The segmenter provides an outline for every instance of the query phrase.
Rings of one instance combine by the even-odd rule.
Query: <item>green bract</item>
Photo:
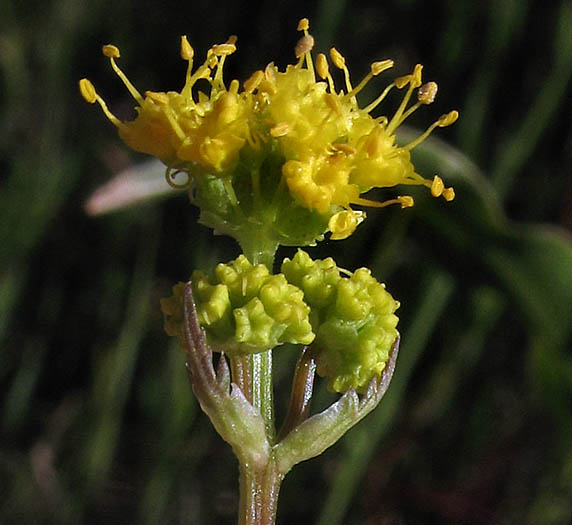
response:
[[[310,344],[315,338],[308,316],[310,309],[303,299],[303,291],[288,283],[283,274],[270,275],[268,269],[262,264],[253,266],[243,254],[230,263],[217,265],[213,278],[200,271],[194,271],[191,280],[198,315],[201,326],[206,330],[209,343],[213,350],[224,352],[230,355],[256,353],[271,349],[286,342],[296,344]],[[185,284],[180,283],[173,288],[173,297],[162,300],[162,308],[166,318],[165,326],[167,333],[178,337],[183,344],[182,319],[182,292]]]
[[[367,268],[359,269],[347,278],[343,277],[332,258],[314,261],[300,249],[292,260],[285,259],[281,267],[288,281],[304,290],[304,299],[311,309],[311,319],[316,338],[314,342],[318,374],[328,378],[328,388],[337,392],[345,392],[351,387],[362,393],[374,375],[379,375],[387,363],[390,350],[398,335],[396,328],[398,318],[394,313],[400,305],[385,289],[384,285],[376,281]]]

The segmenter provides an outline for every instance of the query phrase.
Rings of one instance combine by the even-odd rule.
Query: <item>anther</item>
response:
[[[371,72],[373,76],[376,76],[385,71],[393,67],[394,65],[394,61],[389,59],[386,60],[378,61],[371,64]]]
[[[442,115],[439,119],[437,123],[438,128],[439,127],[446,127],[454,123],[458,119],[459,115],[458,111],[454,110],[446,114]]]
[[[181,50],[180,54],[182,59],[188,61],[192,61],[194,56],[194,50],[188,41],[187,37],[184,35],[182,36],[181,37]]]
[[[451,187],[449,187],[444,190],[442,195],[445,200],[449,202],[455,199],[455,192],[453,188]]]
[[[119,49],[115,46],[110,44],[103,46],[102,51],[104,55],[105,56],[109,58],[120,58],[120,53]]]
[[[231,43],[225,43],[223,44],[218,44],[213,46],[212,49],[214,55],[219,56],[227,56],[235,52],[236,48],[235,44]]]
[[[289,123],[285,122],[281,122],[273,126],[270,130],[270,135],[275,138],[276,138],[287,135],[290,129]]]
[[[347,155],[352,155],[356,153],[357,149],[354,147],[348,144],[340,143],[334,143],[336,144],[331,144],[331,148],[336,152],[343,153]]]
[[[298,31],[307,31],[309,28],[309,19],[307,18],[302,18],[299,22],[297,28]]]
[[[306,34],[301,38],[300,38],[295,48],[295,54],[296,58],[299,58],[305,54],[310,52],[313,48],[314,44],[314,38],[310,34]]]
[[[169,104],[169,98],[167,94],[163,92],[160,92],[146,91],[145,94],[146,97],[160,105],[165,105]]]
[[[264,73],[260,70],[253,73],[249,79],[244,82],[244,90],[249,93],[252,93],[260,84],[264,78]]]
[[[416,64],[412,75],[411,86],[415,88],[421,86],[422,82],[422,72],[423,66],[420,64]]]
[[[329,68],[326,56],[322,53],[318,53],[316,60],[316,70],[321,79],[327,79],[329,74]]]
[[[84,78],[79,81],[79,86],[81,94],[86,101],[91,104],[95,103],[97,100],[97,94],[95,88],[91,82],[86,78]]]
[[[397,200],[401,205],[401,209],[406,208],[413,207],[414,205],[414,201],[413,197],[409,196],[399,196],[398,195]]]
[[[420,87],[418,90],[418,100],[420,104],[426,105],[431,104],[434,100],[436,96],[438,88],[437,84],[434,82],[428,82]]]
[[[335,66],[339,69],[344,70],[346,67],[345,63],[345,59],[341,53],[334,47],[333,46],[330,50],[330,57]]]
[[[111,65],[115,72],[119,77],[122,81],[134,99],[141,105],[143,101],[143,97],[141,95],[118,66],[115,61],[116,58],[120,58],[120,52],[118,48],[113,45],[110,44],[102,46],[102,50],[103,54],[110,59]]]
[[[444,190],[444,185],[443,180],[438,176],[436,174],[431,185],[431,195],[434,197],[438,197],[442,195]]]

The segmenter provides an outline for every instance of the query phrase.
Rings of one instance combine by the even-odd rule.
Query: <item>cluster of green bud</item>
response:
[[[311,309],[311,323],[316,336],[313,346],[317,349],[316,355],[317,371],[320,376],[328,378],[328,386],[332,391],[345,392],[352,386],[357,392],[364,392],[373,375],[380,375],[389,358],[389,352],[398,335],[396,327],[398,319],[394,313],[400,305],[385,289],[385,285],[377,282],[368,269],[362,267],[353,273],[339,269],[331,258],[313,261],[304,251],[299,250],[293,259],[285,259],[281,269],[288,281],[304,291],[304,299]],[[343,278],[340,272],[349,274]]]
[[[199,322],[206,332],[209,344],[213,350],[226,353],[230,355],[258,353],[286,343],[309,345],[315,338],[308,316],[311,308],[303,301],[303,294],[300,289],[288,283],[283,274],[271,275],[267,267],[261,264],[253,265],[242,255],[230,263],[217,265],[212,277],[200,271],[194,271],[191,280]],[[173,288],[173,296],[162,301],[161,306],[166,318],[165,329],[169,335],[177,336],[181,344],[185,344],[182,323],[182,295],[185,285],[180,283]]]
[[[292,259],[284,259],[280,274],[271,275],[267,267],[261,264],[252,265],[244,255],[227,264],[218,264],[212,277],[200,271],[194,271],[191,280],[199,322],[206,332],[211,349],[232,355],[262,352],[287,342],[306,345],[314,344],[318,375],[328,379],[329,389],[342,393],[352,387],[359,392],[364,392],[373,376],[381,374],[389,358],[389,352],[398,335],[396,328],[398,318],[394,313],[400,305],[371,274],[370,270],[363,267],[352,273],[337,267],[334,259],[312,260],[306,252],[299,250]],[[180,344],[184,345],[182,298],[185,284],[180,283],[173,288],[173,296],[162,300],[162,308],[166,318],[165,327],[168,334],[179,338]]]

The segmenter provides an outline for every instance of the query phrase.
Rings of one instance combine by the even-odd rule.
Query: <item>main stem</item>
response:
[[[240,464],[240,488],[239,525],[272,525],[275,521],[279,489],[282,478],[277,471],[271,454],[268,462],[264,465]],[[252,405],[259,410],[265,424],[266,434],[269,442],[273,444],[276,438],[273,397],[272,358],[272,350],[237,358],[242,362],[233,364],[232,369],[242,369],[240,386]],[[272,272],[276,247],[275,245],[262,249],[259,243],[254,246],[249,246],[241,243],[243,251],[252,264],[264,264]]]

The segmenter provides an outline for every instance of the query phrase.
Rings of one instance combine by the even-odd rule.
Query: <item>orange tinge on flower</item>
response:
[[[435,128],[448,126],[458,120],[457,110],[444,114],[416,139],[403,146],[396,145],[395,130],[420,106],[432,103],[437,91],[437,83],[422,83],[422,66],[417,64],[411,74],[395,79],[369,104],[360,109],[356,96],[372,78],[393,67],[392,59],[374,62],[365,78],[354,87],[344,57],[333,47],[328,58],[320,52],[314,61],[311,53],[314,44],[307,19],[301,19],[297,29],[304,32],[295,49],[297,64],[289,65],[283,73],[272,63],[246,80],[241,91],[235,79],[226,87],[223,78],[223,67],[226,57],[235,51],[236,36],[224,43],[211,47],[204,62],[193,71],[194,52],[184,35],[181,40],[181,56],[188,64],[185,84],[181,92],[147,92],[142,96],[118,67],[119,50],[113,45],[104,46],[103,52],[138,104],[136,120],[123,123],[112,114],[87,78],[80,81],[80,89],[87,102],[98,102],[110,121],[118,127],[121,138],[133,149],[156,156],[168,166],[168,174],[184,171],[193,177],[200,177],[201,170],[212,175],[231,176],[243,148],[250,148],[255,154],[266,155],[270,145],[283,156],[282,178],[291,195],[301,206],[327,216],[332,239],[347,238],[365,217],[365,212],[356,210],[354,206],[383,207],[394,203],[406,207],[413,206],[413,197],[405,195],[381,202],[368,199],[362,195],[374,188],[393,187],[397,185],[422,185],[429,188],[433,196],[453,201],[454,189],[445,187],[441,178],[426,179],[416,173],[409,152],[426,139]],[[405,90],[402,102],[391,117],[371,115],[392,89]],[[338,90],[330,68],[330,62],[343,79],[343,85]],[[197,89],[197,82],[210,86],[209,95]]]

